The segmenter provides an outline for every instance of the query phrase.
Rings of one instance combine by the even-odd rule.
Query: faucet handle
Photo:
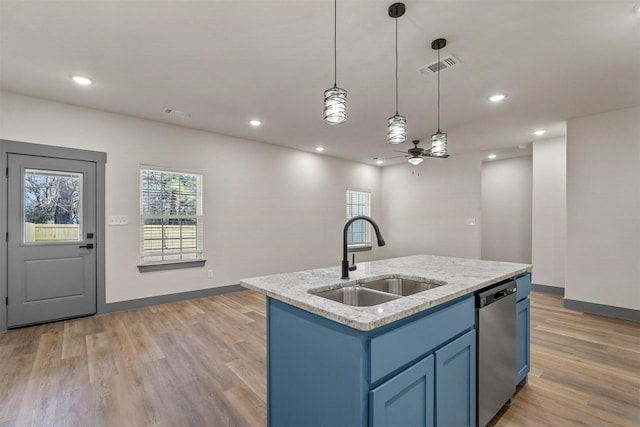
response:
[[[355,254],[356,253],[352,254],[352,264],[353,265],[349,266],[349,271],[353,271],[357,270],[357,265],[355,263]]]

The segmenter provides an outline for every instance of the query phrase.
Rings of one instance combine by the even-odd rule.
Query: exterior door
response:
[[[7,209],[8,249],[7,322],[8,328],[92,314],[96,313],[96,257],[94,246],[96,223],[96,162],[13,154],[8,154],[8,205]]]

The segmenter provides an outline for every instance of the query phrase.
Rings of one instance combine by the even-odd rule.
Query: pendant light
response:
[[[437,50],[438,56],[438,69],[437,73],[438,77],[437,90],[437,132],[431,136],[431,146],[430,155],[433,157],[448,157],[447,144],[447,134],[440,131],[440,70],[442,65],[440,62],[440,50],[446,46],[446,39],[442,38],[433,41],[431,45],[432,49]]]
[[[335,125],[343,123],[346,121],[346,98],[347,94],[346,90],[338,87],[337,84],[337,0],[334,0],[334,86],[324,91],[324,103],[323,118],[325,122],[330,125]]]
[[[387,132],[387,142],[394,145],[402,143],[406,141],[407,130],[406,117],[399,115],[398,110],[398,27],[397,18],[398,18],[404,15],[406,9],[404,3],[393,3],[388,10],[389,16],[395,19],[395,83],[396,105],[396,114],[388,119]]]

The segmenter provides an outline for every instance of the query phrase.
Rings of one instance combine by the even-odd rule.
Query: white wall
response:
[[[532,262],[535,268],[532,273],[532,281],[536,284],[565,288],[566,242],[566,138],[551,139],[533,142],[533,173],[532,218]]]
[[[106,152],[106,215],[128,215],[129,226],[106,226],[106,302],[113,302],[234,284],[244,277],[333,265],[338,266],[341,257],[342,229],[345,222],[345,191],[347,187],[371,189],[372,217],[380,220],[380,169],[372,166],[186,128],[22,96],[4,92],[0,105],[0,138],[5,139]],[[146,273],[138,273],[139,166],[145,164],[202,171],[204,175],[205,255],[206,267]],[[357,254],[359,260],[380,258],[380,253],[375,246],[373,252]],[[207,279],[207,269],[214,269],[214,279]]]
[[[565,295],[567,299],[640,310],[640,108],[636,107],[570,120],[567,125],[567,261]]]
[[[481,238],[481,258],[487,260],[524,263],[531,263],[532,197],[532,156],[526,156],[507,159],[484,162],[482,166],[481,187],[482,213]]]
[[[382,251],[385,256],[391,257],[418,254],[428,254],[472,258],[480,258],[480,229],[479,224],[481,208],[480,203],[480,153],[468,153],[452,156],[447,159],[427,159],[419,166],[412,166],[407,163],[383,168],[382,174],[382,215],[387,246]],[[476,218],[477,226],[465,225],[468,218]]]

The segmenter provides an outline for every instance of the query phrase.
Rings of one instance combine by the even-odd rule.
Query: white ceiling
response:
[[[322,122],[322,92],[333,85],[333,0],[130,1],[18,1],[0,0],[0,88],[8,91],[311,151],[319,144],[327,148],[324,154],[373,164],[372,157],[391,157],[393,149],[407,150],[412,145],[390,146],[385,143],[386,119],[394,113],[394,22],[386,11],[392,1],[364,0],[338,0],[338,85],[348,90],[347,123],[331,127]],[[565,120],[640,104],[640,15],[633,12],[638,7],[635,1],[542,1],[455,1],[406,0],[407,13],[399,19],[399,113],[407,116],[410,140],[428,138],[436,129],[436,77],[419,74],[419,68],[436,60],[436,52],[429,47],[432,40],[443,36],[449,41],[444,53],[455,55],[462,63],[441,73],[442,103],[441,130],[448,132],[451,153],[516,147],[536,139],[531,132],[538,127],[548,129],[543,138],[565,135]],[[91,87],[76,86],[68,76],[79,73],[96,81]],[[192,113],[191,119],[173,117],[163,112],[166,107]],[[497,92],[507,92],[507,101],[492,105],[486,97]],[[260,118],[265,124],[257,129],[247,124],[250,118]]]

